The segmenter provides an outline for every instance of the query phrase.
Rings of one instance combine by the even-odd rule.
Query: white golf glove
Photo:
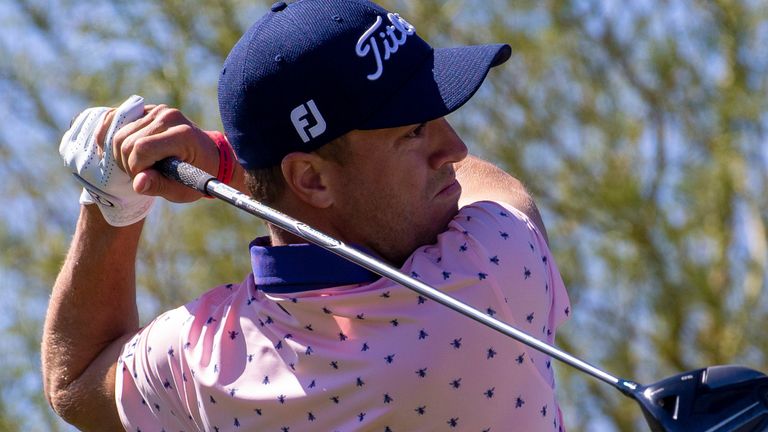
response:
[[[120,227],[135,223],[146,217],[154,201],[154,197],[137,194],[133,189],[131,178],[117,166],[112,149],[112,142],[116,132],[123,126],[141,118],[144,113],[144,101],[142,97],[134,95],[127,99],[117,110],[107,133],[102,152],[99,151],[96,141],[96,133],[110,108],[103,107],[87,109],[78,116],[63,137],[60,146],[59,151],[66,164],[72,171],[75,177],[84,187],[79,203],[87,205],[97,203],[105,219],[110,225]]]

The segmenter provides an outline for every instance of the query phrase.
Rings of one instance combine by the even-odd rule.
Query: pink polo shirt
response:
[[[563,429],[550,358],[386,279],[377,279],[314,245],[272,247],[251,246],[254,271],[242,284],[219,286],[189,304],[159,316],[126,344],[120,357],[116,388],[117,407],[125,428],[131,431],[263,431],[286,432],[311,431],[559,431]],[[481,202],[462,208],[435,244],[418,248],[402,267],[402,271],[546,342],[553,343],[555,330],[569,315],[569,301],[557,267],[541,234],[524,213],[501,203]]]

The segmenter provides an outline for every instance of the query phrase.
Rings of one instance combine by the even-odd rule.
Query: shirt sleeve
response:
[[[162,314],[139,332],[124,346],[118,361],[118,367],[116,375],[116,401],[119,414],[124,427],[129,431],[148,430],[157,430],[158,425],[162,425],[167,430],[192,430],[196,429],[192,420],[192,413],[196,407],[194,392],[187,384],[189,371],[185,367],[181,353],[184,348],[179,343],[185,322],[191,317],[184,307]]]
[[[530,334],[550,343],[554,342],[555,329],[569,317],[570,305],[567,292],[556,263],[544,237],[536,226],[524,213],[505,203],[482,201],[464,207],[454,220],[451,229],[462,231],[469,244],[452,246],[462,248],[474,247],[479,262],[478,279],[488,279],[498,286],[504,297],[503,301],[511,311],[511,323]]]

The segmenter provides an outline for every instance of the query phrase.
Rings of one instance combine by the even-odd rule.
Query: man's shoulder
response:
[[[428,252],[446,259],[451,256],[463,257],[467,259],[471,256],[479,254],[487,254],[489,250],[498,250],[503,253],[517,249],[527,249],[531,243],[538,244],[537,238],[539,234],[534,225],[526,215],[517,209],[506,203],[491,201],[478,201],[463,206],[449,224],[444,232],[438,236],[436,244],[423,247],[416,251]]]
[[[193,315],[198,315],[212,309],[216,309],[220,306],[235,302],[240,297],[248,297],[251,292],[255,291],[255,286],[253,280],[253,274],[249,274],[243,281],[236,283],[227,283],[216,286],[210,289],[198,297],[182,306],[181,308]]]
[[[438,237],[438,249],[444,254],[451,254],[456,253],[466,258],[473,254],[487,254],[491,257],[521,253],[529,251],[539,254],[549,253],[546,242],[534,223],[530,220],[526,214],[507,203],[492,201],[479,201],[463,206],[449,225],[446,231]]]
[[[475,222],[482,226],[482,222],[507,225],[510,224],[522,224],[527,225],[531,223],[527,215],[518,209],[507,203],[496,201],[478,201],[466,205],[461,208],[454,219],[454,221],[463,222]]]

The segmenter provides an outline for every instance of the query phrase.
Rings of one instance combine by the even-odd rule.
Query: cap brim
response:
[[[435,49],[432,57],[414,72],[413,76],[397,92],[388,96],[388,100],[359,128],[364,130],[396,127],[426,122],[446,115],[456,110],[466,103],[478,90],[491,68],[507,61],[511,55],[511,47],[506,44],[498,44]]]

